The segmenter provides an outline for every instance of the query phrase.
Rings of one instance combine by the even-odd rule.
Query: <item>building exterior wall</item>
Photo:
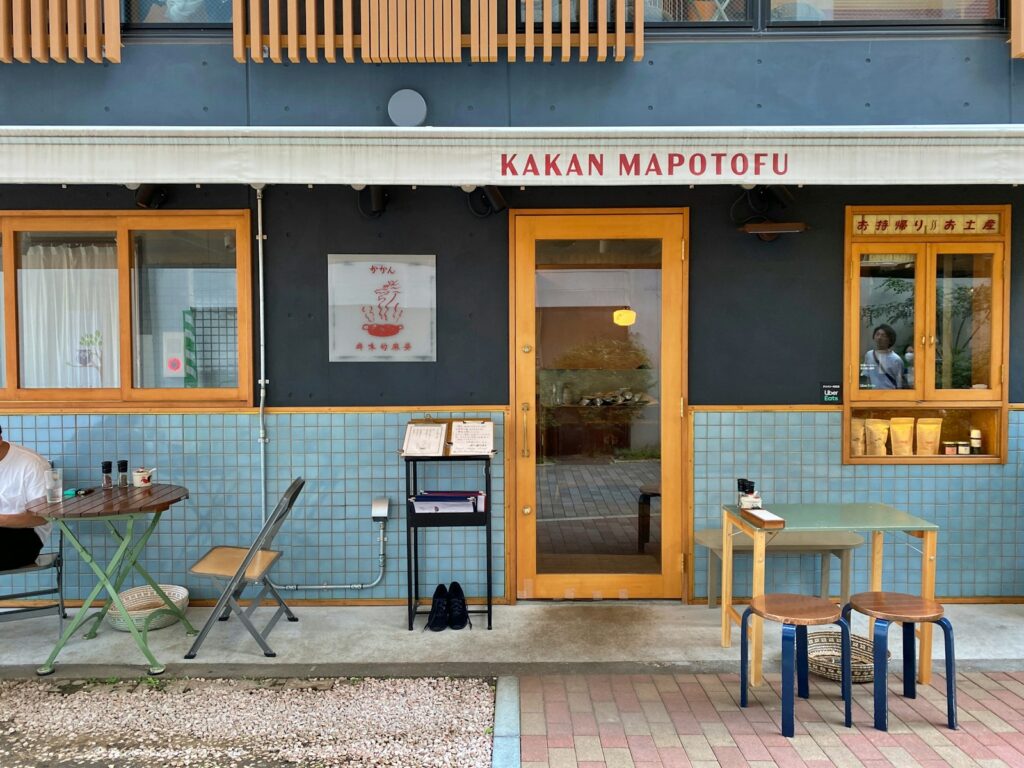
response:
[[[0,66],[0,109],[10,125],[387,126],[387,98],[399,88],[415,88],[426,97],[430,126],[575,126],[995,124],[1024,122],[1024,64],[1009,58],[1003,30],[966,33],[649,34],[644,62],[414,65],[237,64],[228,39],[129,38],[121,64]],[[385,581],[368,592],[304,593],[305,597],[397,599],[405,597],[404,472],[397,450],[404,422],[425,414],[485,416],[494,419],[500,449],[508,401],[508,229],[506,217],[472,218],[458,189],[395,188],[381,220],[360,218],[348,187],[266,189],[266,230],[269,405],[297,410],[269,415],[268,493],[271,503],[295,475],[310,481],[279,543],[288,555],[277,572],[281,583],[368,582],[376,573],[376,528],[368,518],[371,498],[391,497]],[[755,477],[766,498],[776,502],[872,500],[903,504],[940,524],[938,594],[951,597],[1024,596],[1024,527],[1016,500],[1023,490],[1024,411],[1011,411],[1008,464],[977,466],[844,466],[841,461],[841,413],[799,409],[814,404],[820,382],[843,378],[843,207],[861,204],[1010,204],[1024,212],[1024,193],[1012,187],[858,188],[837,186],[795,191],[794,209],[811,230],[767,244],[737,232],[729,213],[737,188],[507,189],[511,208],[689,207],[690,280],[689,401],[693,405],[694,527],[714,526],[738,476]],[[187,565],[229,535],[248,543],[261,523],[257,414],[3,413],[4,435],[58,461],[68,486],[95,484],[99,460],[123,458],[159,467],[158,479],[189,486],[192,499],[167,513],[144,558],[157,580],[188,584],[197,598],[214,596],[210,586],[187,576]],[[324,272],[328,253],[437,253],[440,356],[436,364],[328,364]],[[471,596],[484,593],[482,531],[453,529],[425,534],[423,584],[461,580]],[[0,187],[0,209],[114,209],[132,206],[131,193],[121,187]],[[1024,270],[1021,266],[1023,216],[1016,215],[1012,241],[1010,403],[1024,404]],[[250,188],[173,188],[170,208],[256,208]],[[497,597],[506,596],[504,451],[494,459],[494,575]],[[769,589],[816,591],[817,565],[811,557],[790,557],[770,571]],[[887,557],[887,582],[897,589],[917,588],[916,554],[901,543]],[[70,557],[68,596],[83,598],[94,581],[78,559]],[[694,560],[695,595],[704,595],[704,554]],[[867,586],[864,557],[856,559],[855,588]],[[728,375],[739,363],[760,373],[757,378]],[[735,412],[735,405],[766,406],[765,410]],[[741,560],[737,586],[748,577]]]

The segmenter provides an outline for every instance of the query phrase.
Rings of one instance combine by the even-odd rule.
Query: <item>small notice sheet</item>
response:
[[[452,422],[449,454],[453,456],[462,455],[490,455],[494,449],[493,421],[483,420],[460,421],[456,420]]]
[[[439,456],[443,455],[447,425],[443,423],[407,423],[402,454],[408,456]]]

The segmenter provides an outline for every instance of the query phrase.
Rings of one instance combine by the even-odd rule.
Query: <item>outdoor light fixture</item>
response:
[[[135,192],[135,202],[138,207],[146,209],[155,209],[159,208],[167,201],[168,195],[167,191],[162,187],[150,184],[141,184]]]
[[[501,212],[507,209],[507,203],[499,187],[490,185],[479,187],[464,185],[462,189],[467,192],[467,202],[471,213],[479,218],[484,218],[492,214]]]
[[[791,233],[798,233],[806,231],[808,228],[807,224],[803,222],[776,222],[768,220],[762,221],[754,221],[748,222],[739,227],[739,230],[748,234],[753,234],[763,241],[771,241],[776,239],[780,234]]]
[[[613,311],[613,323],[619,326],[632,326],[636,321],[637,313],[628,306]]]
[[[389,195],[385,186],[378,185],[369,185],[357,191],[357,208],[362,215],[368,218],[379,218],[383,213],[387,206],[389,199]]]

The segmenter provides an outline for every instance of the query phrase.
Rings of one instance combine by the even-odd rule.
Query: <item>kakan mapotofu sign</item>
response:
[[[436,361],[436,286],[435,255],[328,255],[329,356],[330,362]]]

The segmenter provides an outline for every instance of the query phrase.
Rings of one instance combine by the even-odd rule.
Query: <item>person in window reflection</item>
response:
[[[34,563],[50,533],[51,525],[43,518],[26,513],[25,509],[28,502],[45,495],[45,473],[50,465],[43,457],[31,450],[3,440],[0,427],[0,570],[8,570],[22,567]]]
[[[872,339],[875,346],[866,352],[863,363],[863,369],[866,373],[870,388],[879,389],[900,389],[906,387],[905,376],[905,370],[903,361],[892,349],[896,341],[896,334],[893,328],[886,324],[880,324],[872,331]]]

